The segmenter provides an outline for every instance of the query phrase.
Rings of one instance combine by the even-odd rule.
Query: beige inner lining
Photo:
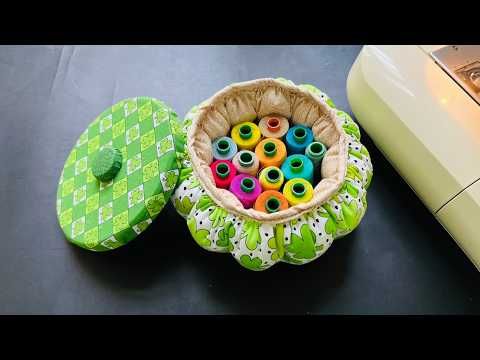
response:
[[[201,106],[189,130],[187,149],[192,162],[193,171],[208,195],[220,206],[229,212],[263,222],[272,223],[282,223],[293,219],[315,207],[319,206],[329,199],[340,187],[344,180],[346,170],[347,156],[346,138],[334,111],[319,97],[297,87],[283,83],[273,79],[258,79],[251,81],[238,83],[228,86],[217,93]],[[269,214],[250,209],[245,209],[238,199],[230,192],[216,187],[209,165],[212,161],[212,140],[222,136],[230,136],[230,130],[232,126],[240,122],[259,119],[268,115],[286,116],[294,124],[303,124],[312,128],[315,139],[324,143],[328,149],[322,162],[321,171],[322,180],[314,187],[315,194],[311,201],[297,205],[276,213]]]

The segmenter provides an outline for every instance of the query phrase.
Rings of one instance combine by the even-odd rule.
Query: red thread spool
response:
[[[230,161],[226,160],[217,160],[210,165],[211,170],[217,187],[220,188],[228,189],[232,180],[236,175],[236,169]]]
[[[272,117],[267,120],[267,127],[269,131],[274,132],[278,132],[280,129],[280,121],[279,119],[275,117]]]

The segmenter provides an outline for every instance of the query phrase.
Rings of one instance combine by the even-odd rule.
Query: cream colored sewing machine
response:
[[[347,94],[352,109],[358,121],[380,150],[442,225],[448,231],[472,262],[480,269],[480,46],[420,46],[364,46],[349,73],[347,84]]]

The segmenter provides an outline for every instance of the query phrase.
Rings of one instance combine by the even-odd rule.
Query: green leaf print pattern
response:
[[[262,262],[260,258],[258,257],[251,258],[250,256],[246,255],[242,255],[240,258],[240,263],[245,267],[251,270],[256,271],[263,270]]]
[[[151,216],[153,216],[157,214],[162,210],[166,202],[165,199],[163,192],[159,194],[155,195],[146,200],[146,205],[147,209]]]
[[[348,231],[348,227],[346,223],[344,218],[336,213],[332,208],[330,204],[329,205],[328,203],[323,205],[324,208],[332,219],[335,225],[335,234],[332,235],[338,235],[338,233],[344,232]]]
[[[339,191],[340,192],[346,192],[350,195],[355,198],[357,198],[359,194],[359,190],[347,180],[346,180]]]
[[[350,116],[350,115],[343,111],[337,111],[337,116],[341,117],[343,120],[342,127],[346,133],[354,138],[359,141],[360,141],[361,136],[360,131],[358,126],[353,120]]]
[[[210,213],[209,218],[211,220],[211,224],[212,228],[222,227],[224,225],[226,216],[228,215],[227,211],[222,208],[218,207],[214,207],[216,208]]]
[[[363,180],[363,178],[360,172],[357,167],[351,164],[348,164],[347,166],[347,170],[346,175],[347,177],[353,180],[359,180],[361,183]]]
[[[274,230],[275,236],[269,239],[268,242],[268,247],[273,250],[271,257],[271,261],[276,261],[282,259],[284,256],[284,228],[283,224],[276,224]]]
[[[174,188],[176,184],[177,180],[177,174],[174,172],[170,171],[166,173],[166,182],[168,186],[169,189]]]
[[[207,195],[202,195],[199,199],[195,208],[201,211],[204,211],[210,207],[215,205],[215,204],[211,198]]]
[[[174,206],[181,214],[188,215],[190,212],[193,206],[193,205],[188,196],[186,196],[180,201],[177,197],[175,200]]]
[[[169,137],[162,139],[160,143],[160,149],[161,153],[164,153],[168,151],[173,148],[172,141]]]
[[[200,183],[198,179],[196,177],[192,177],[192,179],[190,183],[187,187],[188,189],[192,189],[198,187],[200,187]]]
[[[236,232],[232,222],[226,222],[222,230],[221,229],[218,235],[217,245],[220,247],[226,247],[230,245],[231,244],[230,239],[234,237]]]
[[[316,248],[315,243],[316,237],[314,232],[310,228],[308,224],[303,224],[300,229],[301,237],[294,233],[292,233],[291,238],[291,243],[286,246],[286,250],[293,255],[294,259],[311,259],[315,258],[316,254],[316,249],[320,250],[324,247],[321,245]]]
[[[362,215],[362,210],[358,208],[357,201],[352,201],[348,204],[347,205],[345,201],[341,203],[341,208],[342,212],[347,228],[348,232],[354,229],[359,223]]]
[[[243,225],[242,234],[242,239],[245,239],[245,243],[247,248],[252,251],[256,249],[257,248],[257,244],[261,244],[261,238],[259,229],[260,227],[260,223],[256,221],[252,220],[246,220]]]
[[[327,220],[324,226],[325,232],[330,235],[334,236],[336,232],[336,225],[333,217],[326,211],[321,210],[318,212],[319,216],[320,216],[327,219]]]
[[[187,225],[192,235],[192,236],[199,245],[203,247],[208,247],[211,245],[211,241],[208,239],[209,231],[205,229],[203,229],[197,230],[197,225],[195,217],[191,216],[192,217],[189,217],[187,221]]]
[[[131,200],[132,204],[136,204],[143,200],[144,194],[142,189],[141,188],[137,188],[131,191]]]

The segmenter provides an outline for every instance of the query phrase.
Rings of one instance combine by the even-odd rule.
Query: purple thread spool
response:
[[[230,186],[229,190],[238,198],[245,208],[250,208],[254,206],[255,201],[262,191],[261,186],[259,182],[256,178],[246,174],[241,174],[234,177]]]

